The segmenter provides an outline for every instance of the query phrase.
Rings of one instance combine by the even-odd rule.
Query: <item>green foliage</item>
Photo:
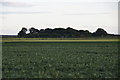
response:
[[[99,28],[98,28],[96,32],[92,33],[87,30],[77,30],[69,27],[65,29],[63,28],[58,28],[52,29],[48,28],[39,30],[32,27],[32,28],[29,29],[30,34],[29,32],[27,35],[25,31],[28,30],[26,28],[22,28],[22,30],[18,33],[18,37],[33,38],[72,38],[87,37],[102,37],[100,36],[104,37],[102,36],[108,36],[107,32],[103,29]]]
[[[20,32],[19,30],[18,37],[23,37],[21,38],[27,37],[26,32],[27,30],[28,29],[23,27],[21,30]]]
[[[113,78],[117,77],[118,67],[117,68],[118,64],[118,42],[80,42],[78,43],[79,42],[68,43],[70,42],[64,43],[65,42],[58,43],[60,42],[53,43],[55,42],[47,43],[40,43],[36,42],[36,43],[29,42],[25,43],[24,42],[20,42],[16,43],[15,42],[11,43],[3,43],[3,52],[2,56],[3,62],[2,62],[3,67],[2,68],[3,74],[3,78]]]
[[[103,29],[102,28],[98,28],[96,32],[93,33],[93,36],[99,37],[102,36],[100,37],[104,36],[107,36],[107,32]]]

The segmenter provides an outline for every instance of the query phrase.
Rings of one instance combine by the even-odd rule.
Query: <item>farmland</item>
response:
[[[92,39],[88,41],[81,40],[75,41],[76,40],[68,41],[59,41],[61,40],[56,41],[50,40],[52,41],[45,41],[41,39],[43,41],[39,41],[39,40],[40,39],[28,41],[31,39],[26,40],[26,41],[22,39],[10,39],[12,40],[3,39],[2,50],[3,51],[2,54],[2,74],[3,78],[114,78],[118,77],[118,42],[119,44],[118,40],[114,39],[111,39],[111,41],[105,39],[99,40],[93,40],[92,42]]]
[[[2,42],[111,42],[109,41],[113,42],[117,42],[120,41],[118,37],[102,37],[104,38],[99,37],[95,38],[96,37],[87,37],[83,38],[2,38]]]

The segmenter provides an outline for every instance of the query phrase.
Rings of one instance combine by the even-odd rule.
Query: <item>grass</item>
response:
[[[90,38],[2,38],[2,42],[116,42],[120,41],[119,38],[115,37],[116,38],[104,38],[106,37],[98,38],[92,37]]]
[[[2,57],[3,65],[2,63],[3,78],[114,78],[118,77],[118,43],[120,42],[112,41],[104,41],[100,42],[94,41],[96,42],[62,42],[34,42],[34,39],[33,42],[13,42],[4,42],[2,48],[3,52]]]

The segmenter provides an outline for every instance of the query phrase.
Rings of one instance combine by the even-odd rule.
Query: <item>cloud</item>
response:
[[[21,2],[14,2],[4,1],[0,1],[0,3],[2,6],[9,7],[32,7],[33,5]]]
[[[70,13],[68,14],[63,14],[66,15],[93,15],[106,14],[111,14],[109,13]]]
[[[0,6],[1,4],[4,10],[0,11],[0,14],[47,14],[52,12],[45,10],[42,9],[42,10],[35,7],[36,6],[38,6],[40,4],[28,2],[18,2],[20,1],[16,2],[18,1],[15,2],[11,0],[10,1],[6,0],[0,0]],[[36,5],[36,4],[37,4],[38,5]]]
[[[0,12],[0,14],[48,14],[52,12],[44,12],[40,11],[42,12]]]

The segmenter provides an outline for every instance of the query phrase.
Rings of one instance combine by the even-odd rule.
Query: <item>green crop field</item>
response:
[[[99,41],[79,42],[68,42],[70,41],[62,42],[46,42],[24,42],[4,41],[2,45],[2,77],[5,78],[114,78],[118,77],[118,45],[120,42],[116,41]]]

